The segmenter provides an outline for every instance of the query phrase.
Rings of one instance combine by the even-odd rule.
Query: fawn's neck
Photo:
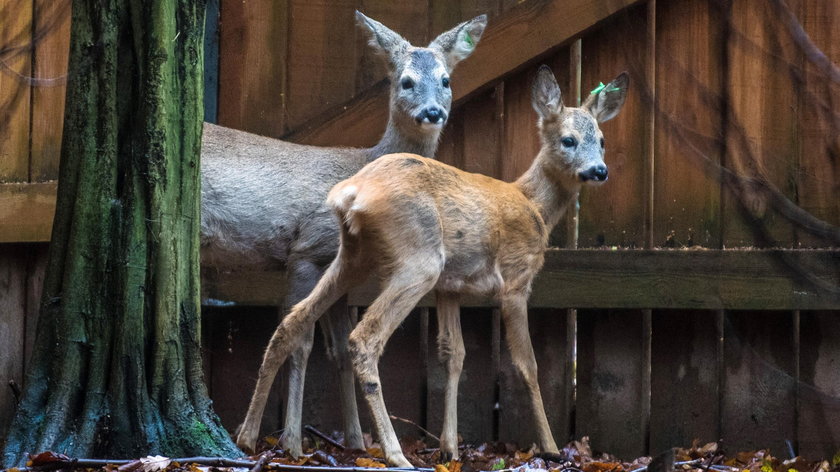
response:
[[[526,197],[533,201],[538,208],[549,232],[555,227],[571,203],[575,201],[580,189],[580,184],[563,175],[557,170],[546,164],[547,160],[543,158],[543,151],[541,151],[528,170],[516,180],[515,185],[517,185]]]
[[[378,143],[374,147],[367,149],[367,162],[370,162],[386,154],[395,153],[411,153],[426,157],[433,158],[437,148],[440,134],[440,130],[426,132],[418,128],[417,123],[399,123],[391,116],[384,134]]]

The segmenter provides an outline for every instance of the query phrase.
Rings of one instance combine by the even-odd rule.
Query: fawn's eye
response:
[[[603,136],[600,140],[600,145],[602,149],[605,147],[605,142]]]
[[[443,79],[442,77],[442,86],[445,88],[449,88],[450,84],[450,80],[448,77],[444,77]]]
[[[412,79],[408,78],[404,78],[401,82],[402,89],[406,90],[411,89],[414,87],[414,82]]]
[[[564,147],[571,148],[576,146],[577,144],[577,140],[573,137],[565,137],[561,139],[561,143]]]

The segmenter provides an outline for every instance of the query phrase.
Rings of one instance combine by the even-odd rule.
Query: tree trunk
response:
[[[101,456],[129,458],[156,453],[171,456],[207,455],[240,456],[212,409],[202,377],[199,326],[199,162],[203,109],[202,105],[204,0],[74,0],[69,75],[57,207],[35,346],[21,402],[5,443],[3,462],[11,466],[24,461],[24,453],[51,450],[78,457]]]

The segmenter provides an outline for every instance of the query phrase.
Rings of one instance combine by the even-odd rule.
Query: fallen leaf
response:
[[[35,467],[57,462],[70,462],[71,460],[68,456],[50,451],[46,451],[34,456],[30,456],[30,460],[28,464]]]
[[[435,464],[434,468],[435,472],[451,472],[445,465],[441,464]]]
[[[372,457],[384,459],[385,457],[383,452],[380,448],[372,447],[371,448],[367,448],[366,451]]]
[[[461,472],[463,463],[457,460],[453,460],[448,463],[447,462],[447,467],[449,470],[449,472]]]
[[[355,459],[356,466],[361,467],[384,468],[387,466],[373,459],[365,457],[360,457]]]

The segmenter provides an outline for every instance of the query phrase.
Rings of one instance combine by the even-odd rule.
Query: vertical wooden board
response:
[[[607,452],[627,460],[646,454],[645,446],[646,442],[642,404],[647,386],[642,384],[645,354],[643,350],[645,330],[642,311],[634,310],[578,310],[578,330],[576,416],[575,437],[590,436],[593,450]]]
[[[723,161],[727,168],[746,178],[760,177],[769,181],[790,198],[795,198],[796,167],[798,160],[799,138],[796,112],[797,100],[792,74],[801,66],[793,54],[789,37],[782,33],[782,27],[772,7],[748,0],[733,0],[732,5],[732,29],[728,43],[728,92],[731,114],[726,131],[726,154]],[[794,232],[791,224],[776,213],[762,194],[748,190],[740,196],[727,191],[724,195],[723,228],[723,244],[727,247],[764,245],[791,246],[794,242]],[[763,241],[755,233],[756,228],[766,233],[770,241]]]
[[[219,18],[220,10],[220,0],[207,0],[206,6],[205,23],[204,50],[204,121],[212,123],[218,123],[219,77],[219,30],[220,22]]]
[[[4,388],[0,389],[0,437],[4,437],[15,411],[15,398],[7,384],[12,380],[21,388],[23,384],[24,349],[26,305],[26,259],[23,253],[21,245],[0,245],[0,376]]]
[[[290,0],[289,5],[290,17],[287,61],[288,65],[288,87],[286,105],[288,125],[290,130],[325,111],[352,98],[355,92],[356,65],[358,60],[356,56],[355,1],[349,0]]]
[[[24,346],[25,350],[24,355],[24,366],[28,366],[29,361],[35,342],[37,325],[40,312],[42,291],[48,260],[48,244],[32,244],[26,246],[28,261],[26,289],[27,295]]]
[[[234,431],[244,418],[256,381],[264,350],[278,323],[277,307],[209,307],[205,306],[203,322],[209,326],[212,340],[206,348],[210,350],[212,372],[210,376],[210,388],[215,411],[228,431]],[[282,399],[285,393],[281,379],[283,375],[278,375],[271,389],[262,421],[260,433],[262,435],[278,430],[282,424]]]
[[[793,315],[789,312],[727,312],[724,321],[724,377],[722,413],[722,438],[728,450],[738,451],[769,448],[775,456],[785,456],[786,447],[785,440],[794,440],[796,435],[795,424],[795,355]]]
[[[582,100],[600,82],[607,83],[623,71],[629,71],[631,78],[629,93],[621,113],[612,121],[601,125],[606,145],[605,161],[609,169],[609,181],[601,187],[585,187],[581,193],[580,202],[579,247],[605,246],[644,247],[644,217],[646,197],[644,156],[648,145],[647,119],[642,95],[638,89],[649,83],[644,77],[647,44],[646,7],[642,5],[619,13],[604,23],[601,28],[585,36],[582,41]]]
[[[571,407],[566,400],[566,384],[571,381],[572,374],[566,361],[566,345],[568,324],[566,318],[566,310],[558,309],[531,309],[529,315],[529,328],[538,366],[538,379],[545,409],[553,436],[558,444],[562,444],[568,439],[564,436],[569,429]],[[499,418],[499,440],[518,443],[520,447],[526,448],[532,443],[539,443],[537,432],[534,427],[535,423],[527,389],[518,371],[514,366],[503,335],[500,367]]]
[[[218,124],[272,137],[279,137],[287,131],[288,78],[289,58],[289,2],[246,2],[239,0],[221,0],[221,17],[219,47],[219,87]],[[307,57],[308,62],[316,64],[321,62],[321,58]]]
[[[660,114],[656,117],[653,234],[654,246],[697,246],[720,248],[720,184],[712,172],[713,167],[720,164],[722,115],[719,107],[722,67],[722,43],[718,9],[706,0],[689,0],[682,2],[657,2],[656,89],[657,104]],[[637,94],[644,84],[631,84]]]
[[[466,444],[479,444],[492,439],[496,381],[493,371],[492,356],[486,355],[492,349],[492,315],[490,309],[461,308],[461,323],[466,355],[459,383],[458,408],[458,431]],[[439,435],[442,429],[446,380],[446,371],[437,354],[437,333],[438,325],[436,319],[433,315],[430,322],[429,349],[428,394],[426,428],[434,434]]]
[[[717,440],[719,432],[719,391],[720,367],[718,347],[720,337],[715,320],[716,313],[707,311],[672,311],[658,310],[653,312],[651,368],[650,452],[654,454],[672,447],[686,447],[695,438],[704,443]]]
[[[800,411],[797,431],[799,448],[798,453],[807,459],[816,460],[833,457],[837,453],[840,442],[840,371],[837,367],[840,362],[840,339],[836,335],[840,329],[840,311],[825,311],[823,312],[802,312],[800,316],[800,378],[798,388]]]
[[[475,97],[452,113],[463,114],[463,156],[459,166],[464,170],[482,174],[497,178],[501,178],[501,124],[503,110],[500,99],[503,92],[501,88],[494,88],[482,94]]]
[[[31,151],[30,178],[33,182],[58,179],[58,173],[64,113],[64,102],[69,52],[71,0],[36,0],[34,13],[35,21],[34,56],[34,77],[39,81],[32,89],[31,115]]]
[[[4,66],[0,76],[0,116],[4,117],[0,129],[0,182],[29,182],[30,120],[30,100],[31,89],[28,78],[32,75],[31,65],[32,25],[32,0],[0,0],[0,17],[4,19],[0,25],[0,50],[5,51],[0,56]]]
[[[834,225],[840,225],[840,137],[840,120],[836,111],[840,108],[840,85],[829,80],[811,61],[803,60],[805,72],[800,97],[800,110],[799,115],[801,139],[800,161],[797,176],[797,189],[798,205],[816,217]],[[840,63],[840,2],[829,2],[798,1],[788,3],[793,7],[798,3],[799,20],[814,43],[829,59],[835,66]],[[829,243],[814,236],[800,228],[797,235],[798,244],[805,246],[814,247],[829,245]]]
[[[395,2],[391,0],[359,0],[358,9],[367,16],[380,22],[399,34],[410,43],[416,46],[426,46],[429,41],[429,7],[428,2]],[[359,59],[356,75],[355,93],[361,93],[377,82],[387,77],[387,60],[375,51],[368,43],[370,37],[367,31],[359,30],[357,34],[357,45],[356,55]]]

